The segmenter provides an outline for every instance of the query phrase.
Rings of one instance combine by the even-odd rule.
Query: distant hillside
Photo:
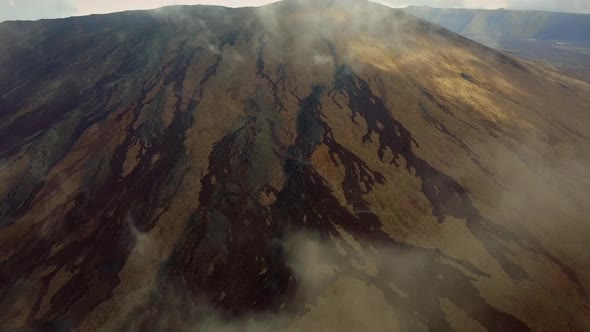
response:
[[[425,6],[411,6],[405,10],[416,16],[443,26],[455,32],[468,36],[480,38],[486,37],[492,39],[522,39],[531,38],[545,40],[590,41],[590,15],[533,11],[493,10],[449,9],[434,8]]]
[[[532,11],[455,9],[446,9],[423,6],[413,6],[405,9],[405,11],[423,19],[435,23],[464,36],[486,45],[509,53],[513,55],[529,61],[540,62],[556,68],[572,77],[590,82],[590,19],[590,15]]]

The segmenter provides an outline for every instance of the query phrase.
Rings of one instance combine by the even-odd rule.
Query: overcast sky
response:
[[[77,15],[85,15],[95,13],[105,13],[133,9],[147,9],[176,4],[212,4],[236,7],[241,6],[256,6],[276,1],[275,0],[142,0],[0,0],[0,21],[20,19],[31,19],[65,17]],[[590,0],[379,0],[379,2],[387,3],[396,7],[404,7],[410,5],[427,5],[439,7],[494,8],[527,9],[590,13]]]

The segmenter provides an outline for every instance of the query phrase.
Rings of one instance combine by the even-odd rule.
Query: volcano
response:
[[[0,28],[0,164],[0,324],[2,330],[101,331],[301,331],[589,331],[590,246],[590,170],[590,86],[481,45],[398,10],[365,1],[285,1],[257,8],[185,6],[34,22],[3,22]]]

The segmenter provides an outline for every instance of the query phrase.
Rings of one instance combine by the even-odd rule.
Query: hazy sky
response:
[[[134,9],[142,9],[155,8],[167,5],[180,4],[212,4],[236,7],[241,6],[255,6],[277,1],[275,0],[0,0],[0,21],[19,19],[31,19],[64,17],[76,15],[85,15],[95,13],[103,13]],[[498,8],[525,9],[531,9],[590,13],[590,0],[378,0],[378,2],[387,3],[393,6],[400,7],[411,5],[428,5],[440,7]]]

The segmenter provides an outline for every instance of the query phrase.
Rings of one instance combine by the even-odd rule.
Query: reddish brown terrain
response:
[[[0,150],[0,330],[83,331],[590,331],[590,170],[590,85],[492,50],[398,10],[367,2],[320,2],[289,0],[259,8],[183,7],[34,22],[4,22],[0,28]]]

